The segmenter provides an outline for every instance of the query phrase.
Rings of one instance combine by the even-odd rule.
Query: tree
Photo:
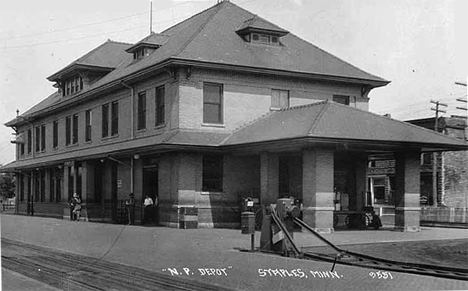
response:
[[[11,173],[0,173],[0,196],[7,198],[13,198],[15,195],[15,190],[16,188],[14,175]]]

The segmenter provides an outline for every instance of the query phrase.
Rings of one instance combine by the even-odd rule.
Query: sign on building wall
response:
[[[120,179],[118,180],[117,181],[117,188],[122,188],[122,180]]]

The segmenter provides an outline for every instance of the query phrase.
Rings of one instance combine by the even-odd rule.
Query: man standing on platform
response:
[[[135,202],[133,193],[131,193],[129,194],[129,198],[126,202],[127,209],[128,213],[128,224],[130,225],[134,225],[135,211]]]
[[[152,221],[152,215],[153,201],[147,194],[146,197],[144,201],[144,219],[145,223],[148,223]]]

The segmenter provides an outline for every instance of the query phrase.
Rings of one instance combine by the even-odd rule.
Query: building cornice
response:
[[[171,58],[154,65],[149,66],[126,76],[117,79],[110,82],[84,92],[72,98],[60,102],[43,109],[30,114],[23,119],[28,120],[34,119],[44,114],[49,114],[68,106],[86,101],[90,97],[97,95],[109,90],[112,90],[121,85],[122,82],[130,83],[135,80],[142,78],[146,75],[155,71],[162,70],[167,67],[173,66],[178,67],[188,66],[211,69],[235,71],[240,72],[254,74],[271,75],[306,79],[318,81],[346,83],[365,86],[369,86],[373,88],[387,85],[390,81],[382,81],[336,76],[281,70],[246,66],[216,63],[180,58]],[[16,122],[13,120],[4,125],[11,126],[22,125],[22,121]],[[85,66],[90,68],[93,66]]]

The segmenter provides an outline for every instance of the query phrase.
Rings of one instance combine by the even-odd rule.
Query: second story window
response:
[[[41,134],[41,130],[39,126],[38,125],[35,129],[35,151],[38,152],[40,151],[40,146]]]
[[[47,126],[43,125],[41,127],[41,151],[45,151],[46,147],[46,127]]]
[[[72,129],[73,127],[72,136],[72,142],[73,144],[77,144],[78,142],[78,115],[76,114],[74,115],[73,116],[73,122]]]
[[[165,121],[165,87],[163,86],[159,86],[161,87],[156,88],[156,104],[155,108],[156,112],[156,119],[155,117],[156,122],[155,124],[156,126],[161,125],[163,125]]]
[[[30,129],[28,129],[27,134],[27,150],[28,154],[31,153],[32,149],[32,130]]]
[[[58,121],[54,121],[53,124],[53,148],[58,148]]]
[[[20,135],[22,138],[22,142],[20,144],[20,155],[24,155],[25,151],[24,136],[24,132],[21,132]]]
[[[104,138],[108,136],[109,134],[109,106],[108,104],[104,104],[103,106],[102,104],[102,137]]]
[[[223,124],[223,86],[220,84],[216,84],[206,83],[203,87],[203,122],[206,123]]]
[[[92,111],[90,110],[86,110],[85,113],[85,141],[87,142],[91,141],[92,125]]]
[[[271,101],[271,108],[288,108],[290,103],[289,98],[289,91],[285,90],[280,90],[274,89],[272,90]]]
[[[349,106],[350,104],[350,98],[349,96],[341,95],[333,95],[333,101],[341,104]]]
[[[140,92],[138,95],[137,105],[138,107],[137,124],[137,128],[138,130],[145,129],[146,127],[146,92]]]
[[[118,101],[114,101],[116,102],[112,102],[111,107],[111,135],[116,135],[118,134],[119,126],[119,106]]]
[[[71,143],[71,116],[67,116],[66,119],[65,129],[66,145],[70,145]]]

